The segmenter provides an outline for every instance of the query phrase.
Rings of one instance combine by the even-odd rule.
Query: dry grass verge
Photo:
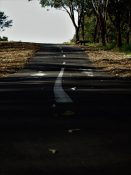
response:
[[[14,42],[0,42],[0,77],[4,77],[9,75],[9,74],[17,72],[19,69],[23,68],[25,64],[27,64],[29,60],[34,54],[38,49],[39,48],[37,44],[32,43]]]
[[[86,47],[86,52],[88,56],[88,57],[93,64],[97,67],[103,69],[103,70],[108,72],[114,76],[119,77],[126,78],[130,78],[131,76],[131,55],[127,55],[126,53],[123,53],[115,51],[107,51],[95,49],[90,47]]]

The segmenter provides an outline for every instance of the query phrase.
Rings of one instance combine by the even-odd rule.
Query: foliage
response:
[[[131,53],[131,44],[123,44],[121,48],[120,47],[119,51],[124,52]]]
[[[4,37],[0,37],[0,41],[8,41],[8,37],[2,36]]]
[[[0,31],[4,31],[6,27],[7,28],[12,26],[12,20],[8,20],[8,16],[5,15],[3,11],[2,13],[0,10]]]
[[[130,44],[131,30],[131,4],[130,0],[39,0],[40,3],[42,7],[53,7],[59,9],[65,10],[68,14],[71,19],[76,31],[74,36],[72,40],[71,41],[78,43],[80,43],[77,41],[83,40],[96,43],[102,43],[104,47],[112,48],[113,47],[118,46],[120,49],[124,44],[128,45]],[[76,16],[77,14],[77,18],[76,20]]]
[[[87,41],[88,39],[89,42],[93,42],[93,34],[95,26],[95,17],[93,16],[89,16],[91,17],[86,16],[85,19],[85,25],[84,29],[85,35],[85,40]],[[80,40],[84,39],[82,37],[82,31],[81,29],[79,35],[80,33]]]
[[[86,11],[87,6],[87,2],[89,1],[86,0],[40,0],[40,5],[41,3],[42,7],[53,7],[58,9],[62,9],[66,11],[72,21],[73,24],[75,28],[76,34],[75,33],[75,38],[76,42],[79,41],[80,38],[79,37],[80,27],[83,26],[84,22],[84,15]],[[77,20],[75,17],[77,14]]]

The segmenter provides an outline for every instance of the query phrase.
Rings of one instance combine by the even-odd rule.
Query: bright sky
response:
[[[67,13],[63,11],[54,9],[50,9],[48,12],[47,9],[42,8],[38,0],[34,0],[30,2],[27,1],[29,0],[0,0],[0,11],[4,11],[6,15],[10,17],[11,18],[8,18],[13,20],[13,26],[2,33],[2,36],[6,36],[10,39],[8,40],[19,41],[39,42],[46,43],[62,43],[71,39],[72,39],[75,32],[73,25]]]

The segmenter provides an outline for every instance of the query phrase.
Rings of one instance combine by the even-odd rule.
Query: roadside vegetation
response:
[[[32,43],[18,42],[8,42],[8,37],[1,37],[0,35],[0,77],[4,77],[9,75],[9,74],[17,72],[19,69],[23,68],[26,63],[28,63],[29,60],[38,49],[39,48],[37,44]],[[11,27],[13,22],[12,20],[8,19],[9,17],[5,15],[5,13],[0,11],[0,31],[1,33],[7,28]]]
[[[124,45],[124,47],[120,49],[116,48],[110,48],[110,46],[106,47],[101,46],[103,45],[95,44],[88,44],[88,46],[84,46],[84,48],[87,54],[88,58],[92,63],[94,66],[105,71],[106,72],[112,75],[112,76],[124,78],[131,78],[131,54],[130,50],[128,50]]]
[[[30,43],[14,42],[6,42],[0,41],[0,77],[4,77],[9,75],[9,74],[17,72],[19,70],[24,67],[24,65],[28,63],[29,60],[38,49],[39,48],[37,44]]]
[[[114,77],[123,78],[131,78],[131,45],[124,45],[120,48],[117,47],[112,44],[108,44],[105,46],[102,45],[102,43],[87,43],[84,45],[78,44],[77,46],[80,47],[84,49],[87,55],[87,59],[91,60],[90,61],[95,67],[100,69],[110,74]],[[76,46],[77,45],[75,43],[71,41],[72,42],[66,42],[63,44]]]

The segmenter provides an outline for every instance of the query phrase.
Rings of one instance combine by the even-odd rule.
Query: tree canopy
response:
[[[66,11],[70,18],[75,28],[76,34],[75,33],[76,41],[80,40],[79,39],[79,36],[80,28],[82,25],[85,9],[85,8],[87,5],[87,0],[40,0],[40,3],[42,7],[53,7],[58,9],[62,9]],[[77,16],[77,19],[74,17]],[[28,0],[30,1],[32,0]]]
[[[5,15],[5,13],[0,11],[0,31],[4,31],[6,27],[7,28],[12,26],[12,22],[14,22],[12,20],[8,20],[8,16]]]
[[[95,42],[99,42],[101,41],[104,46],[108,43],[111,43],[115,41],[118,47],[122,46],[123,42],[130,43],[131,23],[131,4],[130,0],[39,0],[40,3],[42,7],[53,7],[59,9],[64,9],[68,14],[75,28],[76,33],[74,38],[76,43],[80,40],[89,40]],[[77,14],[77,19],[76,17]]]

